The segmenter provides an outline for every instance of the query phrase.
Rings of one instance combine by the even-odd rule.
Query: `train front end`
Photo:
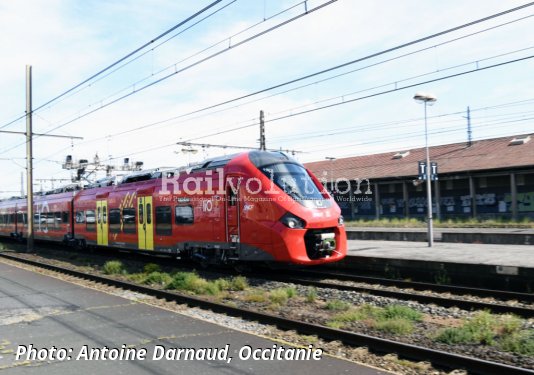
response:
[[[271,207],[263,209],[265,216],[255,218],[270,229],[271,237],[270,252],[277,262],[284,262],[302,265],[315,265],[339,261],[345,257],[347,252],[347,242],[345,229],[339,206],[314,175],[300,163],[280,152],[269,152],[253,151],[248,153],[248,157],[257,173],[255,177],[264,187],[261,191],[264,204]]]

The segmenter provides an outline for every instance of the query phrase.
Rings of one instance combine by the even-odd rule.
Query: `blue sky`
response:
[[[175,166],[236,150],[211,148],[184,155],[181,146],[171,145],[179,140],[246,146],[257,146],[259,110],[265,110],[267,147],[303,151],[296,156],[303,162],[335,157],[399,150],[424,145],[423,108],[411,99],[417,90],[437,94],[438,102],[429,109],[430,144],[465,141],[466,135],[465,107],[471,106],[474,139],[531,132],[534,109],[534,62],[528,60],[302,114],[297,113],[449,75],[534,55],[534,6],[285,87],[190,116],[183,116],[190,112],[357,59],[526,3],[522,1],[373,1],[339,0],[236,48],[226,48],[303,12],[305,6],[297,1],[251,0],[223,1],[211,9],[220,11],[112,74],[34,114],[34,131],[58,134],[84,137],[84,141],[48,138],[35,139],[35,178],[69,178],[70,174],[59,166],[67,154],[91,160],[95,154],[113,164],[120,164],[123,157],[144,161],[146,167]],[[4,50],[0,57],[0,127],[25,113],[25,64],[33,65],[34,109],[87,78],[212,2],[208,1],[34,1],[0,2],[0,38]],[[0,166],[3,172],[0,197],[19,191],[25,153],[22,136],[0,134]],[[62,125],[171,72],[218,52],[222,53],[127,98],[64,126]],[[24,131],[26,123],[21,119],[3,130]],[[209,137],[204,136],[249,124],[248,128]],[[328,0],[307,1],[308,11]],[[159,122],[138,132],[130,130]],[[316,82],[342,73],[347,74],[321,82]],[[290,114],[296,116],[269,121]]]

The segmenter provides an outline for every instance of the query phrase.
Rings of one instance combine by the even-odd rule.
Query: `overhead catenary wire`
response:
[[[313,8],[309,9],[302,13],[280,23],[243,40],[221,51],[219,51],[200,60],[183,68],[179,69],[141,87],[135,89],[129,93],[121,96],[111,101],[74,118],[52,128],[42,134],[45,134],[61,128],[89,115],[127,98],[157,84],[178,74],[193,67],[218,56],[223,53],[232,50],[253,40],[259,37],[297,20],[305,16],[315,12],[339,0],[329,0]],[[23,145],[26,143],[21,143],[1,152],[4,153]]]
[[[155,38],[146,43],[99,71],[83,81],[53,98],[41,105],[33,109],[32,108],[32,113],[43,108],[62,97],[77,89],[85,84],[129,58],[170,33],[198,16],[222,1],[224,0],[215,0],[202,9],[178,23]],[[0,130],[19,120],[23,119],[26,115],[26,113],[18,118],[4,125],[0,126]]]
[[[204,62],[216,57],[223,53],[236,48],[253,40],[259,37],[275,30],[291,22],[293,22],[302,17],[319,10],[339,0],[329,0],[312,9],[308,9],[307,11],[260,32],[221,51],[219,51],[183,68],[179,69],[145,85],[135,89],[131,92],[115,99],[75,118],[54,127],[48,131],[56,130],[95,112],[100,110],[127,98],[132,95],[142,91],[159,83],[169,78],[185,71]]]
[[[456,41],[491,30],[530,18],[534,15],[529,15],[523,17],[458,37],[414,51],[377,62],[372,64],[306,84],[260,98],[216,111],[211,112],[207,114],[195,117],[190,117],[178,123],[181,123],[204,117],[246,105],[312,85],[336,78],[378,65],[395,60]],[[153,122],[139,126],[135,128],[122,131],[85,141],[79,144],[85,144],[126,134],[160,125],[172,121],[187,117],[211,109],[240,100],[247,97],[286,85],[286,83],[282,83],[259,91],[225,101],[170,118]],[[329,101],[355,94],[355,93],[367,91],[388,86],[421,77],[427,75],[435,74],[436,70],[431,72],[422,74],[384,84],[331,98],[326,99],[309,104],[314,105],[324,101]],[[440,69],[440,72],[455,69],[459,67],[477,63],[514,53],[523,51],[534,48],[534,47],[530,47],[496,55],[491,57]],[[293,111],[301,107],[293,107],[293,108],[274,113],[275,114]],[[286,82],[293,82],[293,80]]]
[[[225,134],[223,133],[218,133],[221,134]]]
[[[408,46],[440,36],[467,26],[458,26],[458,27],[425,37],[413,42],[405,43],[399,46],[390,48],[352,61],[284,82],[227,100],[179,115],[140,126],[108,135],[114,137],[153,127],[168,122],[173,121],[239,101],[254,96],[286,86],[354,64]],[[395,60],[437,47],[455,41],[500,27],[532,17],[534,15],[529,15],[524,17],[485,29],[481,30],[431,46],[427,47],[375,63],[344,73],[316,81],[284,91],[231,107],[209,113],[209,115],[215,114],[230,109],[234,109],[243,105],[247,105],[268,98],[286,93],[339,77],[381,64]],[[479,21],[474,21],[464,25],[471,25]],[[490,17],[487,17],[480,20],[485,20]],[[503,15],[499,13],[496,15]]]

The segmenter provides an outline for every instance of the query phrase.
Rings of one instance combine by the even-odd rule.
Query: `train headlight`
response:
[[[344,225],[344,219],[342,215],[340,215],[338,219],[338,225],[340,226]]]
[[[288,212],[283,216],[280,220],[283,224],[289,228],[294,229],[301,229],[305,227],[305,221],[296,216]]]

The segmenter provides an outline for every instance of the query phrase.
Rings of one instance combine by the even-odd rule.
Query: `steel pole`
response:
[[[33,212],[33,177],[32,132],[32,67],[28,64],[26,67],[26,130],[27,174],[27,219],[26,217],[27,225],[27,251],[32,253],[34,244]]]
[[[431,180],[431,171],[429,150],[428,141],[427,116],[427,101],[424,101],[424,107],[425,129],[425,136],[426,158],[426,174],[427,196],[427,210],[428,214],[427,223],[427,227],[428,247],[433,247],[433,230],[432,203]]]

